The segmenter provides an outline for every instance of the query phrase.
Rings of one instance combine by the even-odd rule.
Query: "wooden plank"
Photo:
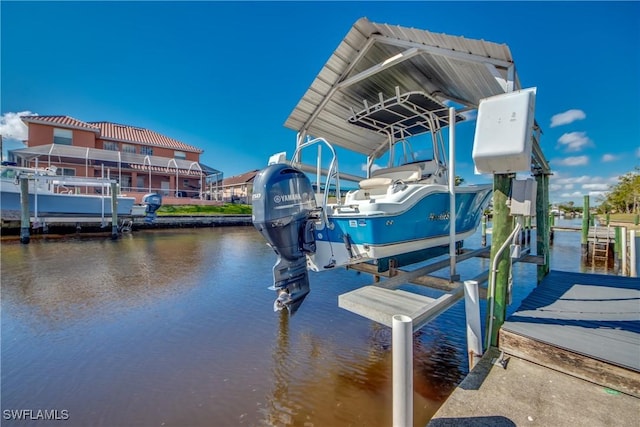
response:
[[[640,373],[579,354],[502,329],[499,336],[499,348],[507,354],[592,382],[640,398]]]

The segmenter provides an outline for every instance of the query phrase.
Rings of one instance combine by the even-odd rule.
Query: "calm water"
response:
[[[370,276],[343,269],[311,275],[312,291],[294,317],[272,312],[274,293],[268,290],[275,256],[254,227],[140,231],[112,241],[107,238],[76,238],[34,240],[28,245],[4,240],[1,250],[1,409],[68,410],[69,421],[49,424],[71,426],[383,426],[391,425],[391,330],[337,307],[337,295],[373,282]],[[468,373],[463,303],[459,303],[414,335],[415,426],[424,426],[450,392]],[[579,272],[579,233],[556,233],[551,268]],[[516,264],[512,313],[535,285],[535,265]],[[462,279],[469,278],[488,268],[488,260],[474,259],[458,265]],[[19,422],[3,419],[2,425],[49,425],[46,421]],[[409,285],[405,288],[435,297],[439,292]],[[467,240],[466,247],[479,248],[479,235]],[[449,269],[438,272],[445,278]]]

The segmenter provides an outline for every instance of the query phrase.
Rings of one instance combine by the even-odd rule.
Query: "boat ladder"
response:
[[[605,230],[606,232],[599,231],[597,225],[593,227],[592,245],[592,263],[595,263],[596,260],[603,260],[607,262],[609,258],[609,250],[611,241],[610,234],[610,228],[608,225]]]

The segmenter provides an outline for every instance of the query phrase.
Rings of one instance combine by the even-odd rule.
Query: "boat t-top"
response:
[[[387,269],[390,261],[402,255],[415,261],[441,255],[448,250],[453,226],[456,244],[474,233],[491,198],[492,185],[455,185],[455,173],[447,160],[443,130],[448,129],[450,139],[456,123],[463,121],[467,113],[477,109],[481,99],[519,89],[519,84],[509,49],[506,45],[439,34],[417,29],[373,23],[364,18],[358,20],[329,59],[286,121],[285,126],[297,132],[296,148],[290,160],[282,153],[272,156],[267,167],[255,177],[253,192],[253,222],[279,257],[273,270],[273,288],[278,294],[273,308],[295,310],[309,291],[308,270],[320,271],[366,262]],[[364,155],[367,176],[358,177],[338,172],[338,149]],[[330,153],[329,167],[322,167],[322,151]],[[308,152],[317,159],[315,166],[303,161]],[[348,180],[357,183],[347,191],[342,182]],[[451,212],[451,195],[455,193],[455,213]],[[317,178],[315,186],[307,174]]]

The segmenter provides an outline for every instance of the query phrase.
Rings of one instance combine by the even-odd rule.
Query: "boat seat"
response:
[[[387,187],[397,181],[408,182],[414,182],[419,181],[427,176],[436,172],[437,168],[436,162],[430,161],[408,164],[396,167],[379,169],[373,172],[371,178],[365,179],[359,182],[359,187],[366,190],[383,187]]]

